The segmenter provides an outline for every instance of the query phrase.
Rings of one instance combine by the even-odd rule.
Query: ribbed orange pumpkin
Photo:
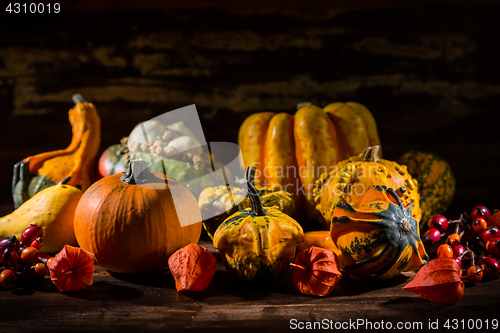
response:
[[[256,178],[256,184],[268,186],[281,185],[283,190],[293,194],[296,206],[296,216],[312,218],[314,214],[313,193],[315,182],[321,174],[326,173],[340,161],[359,154],[368,146],[380,145],[375,121],[369,110],[359,103],[352,102],[342,103],[331,103],[323,109],[313,105],[307,105],[300,108],[294,116],[284,113],[275,114],[270,112],[263,112],[252,115],[245,120],[239,130],[238,141],[246,167],[253,166],[257,169]]]
[[[159,271],[168,267],[169,256],[181,247],[191,243],[197,243],[201,234],[202,218],[196,199],[184,186],[177,182],[158,173],[150,173],[145,161],[132,161],[127,172],[106,177],[93,184],[83,195],[76,209],[74,225],[76,238],[82,248],[94,254],[98,264],[108,270],[121,273],[143,273]],[[180,221],[194,221],[196,222],[182,227]]]

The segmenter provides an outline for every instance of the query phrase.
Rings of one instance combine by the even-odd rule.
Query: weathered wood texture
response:
[[[465,320],[465,326],[470,320],[489,320],[498,319],[498,296],[500,292],[500,279],[474,284],[468,283],[462,300],[453,305],[431,303],[410,292],[401,290],[403,286],[411,280],[412,272],[390,280],[365,283],[353,281],[346,277],[340,280],[332,294],[324,298],[304,296],[293,286],[291,271],[274,285],[259,288],[241,284],[232,279],[219,260],[217,271],[209,287],[203,292],[176,293],[175,281],[169,272],[139,276],[126,276],[110,273],[97,266],[93,285],[81,291],[62,293],[47,279],[31,288],[22,289],[18,287],[0,288],[0,321],[4,332],[23,332],[35,330],[39,332],[80,331],[107,331],[115,332],[144,331],[173,332],[179,331],[208,332],[253,332],[257,329],[266,332],[277,332],[288,331],[291,327],[291,320],[316,322],[326,320],[335,323],[363,320],[370,321],[373,325],[382,321],[393,325],[393,330],[399,332],[396,325],[400,322],[411,326],[410,332],[429,332],[429,322],[438,320],[440,331],[446,331],[443,325],[450,319]],[[364,325],[358,327],[358,331],[376,331]],[[201,244],[216,253],[208,242]]]
[[[458,181],[455,212],[480,202],[492,206],[498,205],[496,193],[500,182],[498,171],[500,140],[496,128],[500,118],[496,109],[500,93],[499,70],[500,10],[499,6],[412,6],[407,3],[401,6],[352,10],[314,6],[310,8],[273,9],[261,8],[161,9],[112,12],[94,11],[73,11],[50,15],[2,15],[0,22],[0,84],[1,126],[0,187],[3,194],[9,191],[12,164],[34,153],[66,147],[70,140],[70,129],[67,118],[71,95],[77,91],[95,103],[102,118],[102,149],[117,142],[139,122],[176,108],[196,103],[209,141],[235,141],[239,125],[249,114],[260,111],[293,112],[297,102],[309,101],[324,107],[328,102],[355,100],[365,105],[375,114],[386,158],[396,158],[408,149],[430,150],[448,159],[455,171]]]

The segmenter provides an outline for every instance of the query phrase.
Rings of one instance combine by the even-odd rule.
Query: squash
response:
[[[70,176],[68,185],[81,187],[84,191],[95,181],[94,170],[94,163],[100,146],[100,119],[93,104],[84,101],[81,95],[77,94],[72,97],[76,107],[69,110],[69,120],[72,126],[73,137],[71,143],[66,149],[43,153],[28,157],[15,164],[12,188],[15,209],[43,189],[55,185]]]
[[[239,179],[239,183],[246,188],[251,204],[251,208],[239,211],[228,218],[219,226],[214,235],[213,242],[215,248],[219,250],[223,262],[226,268],[234,277],[244,281],[257,282],[271,281],[280,277],[284,274],[294,260],[297,243],[301,242],[303,237],[303,230],[299,223],[276,208],[264,208],[257,191],[253,184],[249,181],[255,172],[255,168],[248,167],[245,180]]]
[[[297,217],[311,219],[314,215],[313,191],[316,181],[322,173],[328,172],[339,162],[349,157],[359,155],[366,146],[380,145],[376,125],[372,115],[363,105],[353,102],[330,104],[323,109],[313,105],[307,105],[300,108],[294,116],[284,113],[275,114],[270,112],[259,113],[252,115],[245,120],[239,129],[238,140],[245,166],[254,166],[257,170],[256,183],[263,186],[271,186],[278,185],[287,192],[293,193],[297,211]]]
[[[422,212],[422,221],[427,222],[433,215],[442,215],[450,205],[454,195],[456,187],[456,180],[450,166],[447,161],[435,154],[416,150],[412,150],[401,156],[396,162],[402,165],[406,165],[409,174],[418,181],[418,186],[420,197],[420,205]]]
[[[419,229],[418,222],[412,216],[413,203],[404,205],[400,197],[394,189],[376,185],[370,188],[362,198],[360,204],[356,207],[343,200],[336,205],[333,215],[330,232],[334,247],[334,251],[338,258],[339,266],[352,278],[359,280],[382,279],[393,277],[404,271],[414,270],[422,266],[428,258],[423,244],[419,236]]]
[[[203,218],[203,226],[212,240],[213,234],[219,226],[225,219],[239,210],[251,207],[251,203],[244,188],[233,186],[225,186],[221,185],[216,187],[208,187],[201,192],[198,202]],[[248,180],[254,184],[263,206],[275,208],[290,216],[294,215],[294,203],[293,198],[290,194],[280,190],[279,185],[276,189],[265,187],[255,186],[254,179]]]
[[[413,217],[417,222],[421,222],[421,211],[419,203],[420,196],[418,192],[417,183],[406,170],[406,166],[401,166],[394,162],[378,158],[379,146],[365,148],[363,154],[350,158],[339,163],[330,173],[326,173],[321,176],[316,183],[315,196],[314,200],[317,204],[316,208],[320,216],[319,221],[326,230],[330,229],[330,224],[333,214],[335,208],[339,202],[344,201],[357,208],[364,197],[365,192],[375,185],[384,185],[390,188],[396,189],[402,196],[403,204],[413,203],[413,207],[412,211]]]
[[[76,237],[81,247],[94,254],[98,263],[107,270],[122,273],[145,273],[159,271],[168,267],[168,259],[171,254],[185,245],[198,242],[201,232],[201,214],[195,198],[184,186],[160,173],[150,173],[145,161],[133,160],[127,172],[106,177],[96,182],[85,192],[76,209],[74,223]]]
[[[130,157],[128,148],[124,145],[120,144],[116,144],[107,148],[101,155],[98,162],[98,170],[101,177],[106,177],[117,173],[121,173],[125,172],[128,168],[129,162]]]
[[[331,237],[330,230],[321,230],[317,231],[309,231],[304,233],[304,237],[302,242],[298,244],[297,250],[300,252],[310,249],[312,247],[316,247],[331,250],[333,251],[334,247]]]
[[[16,238],[21,239],[22,232],[31,225],[39,225],[43,230],[44,239],[41,251],[49,253],[55,253],[61,250],[65,244],[73,245],[77,246],[73,225],[74,216],[77,205],[83,193],[79,188],[65,184],[70,179],[66,179],[54,186],[44,189],[37,193],[10,214],[0,218],[0,239],[14,235]]]

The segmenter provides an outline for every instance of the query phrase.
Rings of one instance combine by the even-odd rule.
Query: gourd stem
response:
[[[369,147],[365,148],[361,158],[362,161],[374,162],[378,162],[379,160],[379,153],[380,147],[379,145],[375,145],[377,146]]]
[[[85,103],[86,102],[82,95],[78,93],[72,96],[72,99],[75,104],[81,103]]]
[[[253,184],[253,180],[255,175],[255,171],[256,171],[255,167],[250,166],[246,170],[245,177],[246,179],[237,178],[236,182],[240,184],[247,190],[249,199],[251,203],[251,209],[250,214],[253,216],[267,216],[267,211],[263,207],[257,190]]]
[[[128,168],[127,172],[121,176],[120,180],[124,183],[131,185],[140,185],[150,183],[155,183],[164,181],[150,172],[146,162],[143,160],[137,159],[131,161]]]

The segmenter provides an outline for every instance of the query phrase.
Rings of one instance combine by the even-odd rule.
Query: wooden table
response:
[[[129,276],[108,272],[97,265],[93,285],[81,291],[60,293],[48,278],[30,288],[23,289],[19,286],[0,287],[0,332],[33,331],[112,331],[116,332],[133,331],[153,331],[170,332],[181,331],[208,332],[233,331],[242,332],[260,330],[280,332],[308,322],[331,322],[333,326],[365,319],[365,325],[360,325],[359,329],[366,329],[367,321],[374,325],[392,325],[396,332],[398,322],[408,325],[423,325],[421,330],[418,326],[412,331],[426,331],[430,322],[438,320],[441,330],[448,319],[465,319],[466,326],[469,319],[482,319],[484,329],[487,320],[490,327],[493,319],[500,320],[499,308],[500,278],[473,284],[467,282],[463,299],[453,305],[445,305],[428,302],[412,292],[403,291],[402,287],[412,279],[415,273],[406,273],[390,280],[367,282],[359,282],[343,277],[329,297],[316,297],[304,296],[293,286],[291,271],[275,284],[258,288],[239,283],[232,278],[220,261],[219,255],[205,235],[200,242],[219,258],[217,271],[209,287],[203,292],[176,292],[174,277],[167,271],[154,274]],[[0,213],[5,214],[10,210],[10,203],[0,204]]]

